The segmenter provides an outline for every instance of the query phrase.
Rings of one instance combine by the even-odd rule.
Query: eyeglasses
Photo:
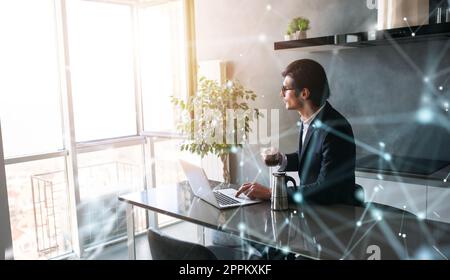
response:
[[[281,90],[283,93],[289,90],[295,90],[295,88],[290,88],[283,86],[282,85]]]

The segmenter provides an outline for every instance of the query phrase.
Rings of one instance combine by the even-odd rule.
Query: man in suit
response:
[[[301,121],[298,149],[296,152],[288,154],[277,153],[265,156],[264,161],[269,166],[280,166],[279,171],[298,171],[300,182],[299,187],[294,191],[290,190],[290,198],[297,202],[308,201],[324,204],[344,203],[349,204],[357,204],[355,193],[355,143],[352,128],[348,121],[327,102],[330,92],[326,73],[320,64],[312,60],[303,59],[295,61],[288,65],[282,75],[284,79],[280,94],[288,110],[294,110],[299,113]],[[257,183],[244,183],[236,194],[244,193],[251,198],[270,199],[272,190]]]

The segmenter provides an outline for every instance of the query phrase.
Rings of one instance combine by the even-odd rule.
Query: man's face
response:
[[[286,76],[284,79],[283,84],[283,88],[280,93],[280,95],[285,103],[287,111],[288,110],[297,110],[302,109],[304,105],[304,101],[302,100],[302,96],[300,93],[298,97],[296,95],[296,91],[294,87],[294,81],[290,76]]]

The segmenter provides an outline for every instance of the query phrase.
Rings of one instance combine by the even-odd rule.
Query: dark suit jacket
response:
[[[355,197],[355,160],[356,154],[354,136],[351,126],[347,120],[327,102],[325,106],[309,126],[303,146],[301,142],[303,126],[300,131],[299,146],[297,152],[286,155],[288,163],[284,171],[298,171],[299,177],[301,182],[298,189],[302,194],[305,201],[311,201],[324,204],[340,203],[353,204],[357,204]]]

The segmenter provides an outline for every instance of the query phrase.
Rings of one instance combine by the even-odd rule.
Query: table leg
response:
[[[134,227],[134,208],[132,204],[127,204],[126,213],[127,233],[127,237],[128,255],[130,260],[135,260],[136,258],[135,238]]]
[[[198,243],[202,245],[205,245],[205,231],[203,226],[198,225],[197,228]]]

